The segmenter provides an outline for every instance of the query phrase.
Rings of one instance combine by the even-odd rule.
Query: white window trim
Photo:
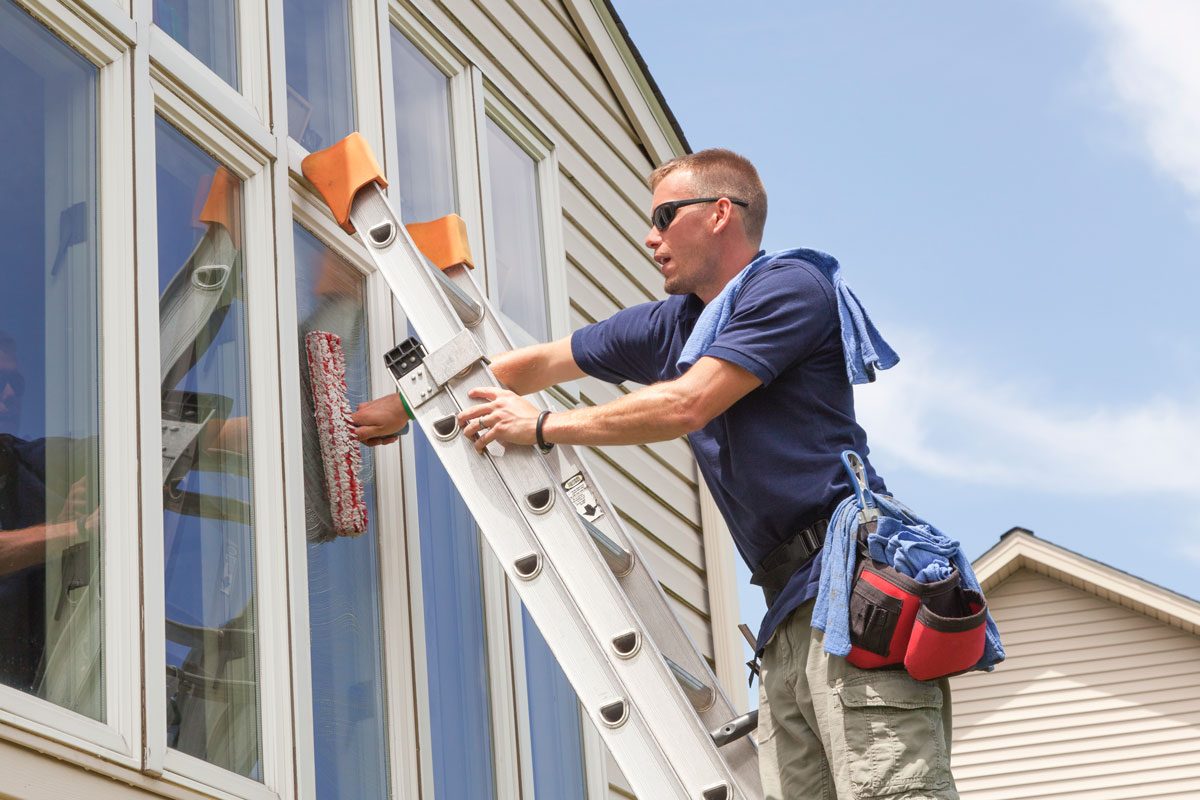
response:
[[[103,582],[101,586],[105,667],[104,703],[106,722],[102,723],[14,689],[0,686],[0,722],[96,755],[124,766],[137,766],[141,721],[135,712],[140,698],[140,676],[137,667],[140,657],[137,581],[134,577],[137,552],[135,538],[114,533],[138,530],[138,487],[120,476],[136,474],[138,456],[134,444],[137,440],[136,420],[127,413],[136,403],[136,363],[134,359],[134,286],[128,268],[134,240],[132,219],[116,214],[98,214],[99,317],[101,396],[101,469]],[[111,13],[82,17],[57,0],[21,0],[16,3],[97,68],[97,202],[100,208],[128,208],[134,191],[126,165],[133,147],[129,129],[132,25]]]
[[[279,374],[276,334],[275,263],[269,162],[249,141],[232,139],[167,86],[152,81],[153,114],[135,118],[151,165],[155,162],[154,125],[158,115],[189,138],[242,180],[243,244],[248,361],[247,374],[255,377],[250,391],[251,451],[259,456],[253,460],[256,624],[256,647],[262,738],[263,783],[254,781],[166,747],[164,588],[161,489],[144,494],[143,576],[146,598],[143,611],[145,623],[146,750],[144,770],[185,786],[241,798],[276,798],[289,795],[293,780],[291,694],[289,649],[286,602],[287,574],[277,554],[285,552],[284,519],[278,488],[283,482],[279,459],[270,455],[281,452],[283,444],[277,420],[279,387],[273,377]],[[155,240],[146,282],[142,284],[143,308],[157,309],[157,235],[145,236],[152,225],[142,224],[143,238]],[[155,173],[152,169],[139,189],[142,209],[156,207]],[[162,448],[158,420],[142,429],[143,446],[155,454]],[[157,336],[142,336],[141,348],[145,364],[159,364]],[[144,374],[146,393],[157,396],[158,380]],[[158,331],[157,319],[144,331]],[[154,485],[161,483],[161,475],[154,475]]]

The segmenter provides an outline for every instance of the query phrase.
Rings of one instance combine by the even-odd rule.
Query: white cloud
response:
[[[1040,392],[1037,386],[998,382],[995,377],[908,337],[899,367],[881,374],[878,381],[855,392],[859,418],[869,432],[872,451],[927,475],[978,484],[1095,495],[1200,492],[1200,400],[1159,397],[1126,407],[1105,405],[1102,398],[1073,408]]]
[[[1118,106],[1140,128],[1151,157],[1158,169],[1181,185],[1200,201],[1200,45],[1200,4],[1192,0],[1077,0],[1072,4],[1100,29],[1107,80]]]

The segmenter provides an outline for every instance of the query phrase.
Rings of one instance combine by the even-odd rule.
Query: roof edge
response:
[[[620,18],[609,0],[561,0],[625,113],[653,167],[692,151],[683,131]]]
[[[1004,534],[999,542],[972,563],[976,574],[985,591],[1002,582],[1012,570],[1006,569],[1012,565],[1014,569],[1031,564],[1040,565],[1049,570],[1076,578],[1083,583],[1082,589],[1101,596],[1101,591],[1109,592],[1158,612],[1168,618],[1176,626],[1192,632],[1200,631],[1200,601],[1156,584],[1038,537],[1025,528],[1013,528]]]

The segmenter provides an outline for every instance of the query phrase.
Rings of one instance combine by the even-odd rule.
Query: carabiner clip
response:
[[[865,524],[876,520],[879,515],[874,498],[869,486],[865,470],[865,465],[860,456],[854,450],[846,450],[841,453],[840,459],[851,480],[860,510],[860,522]]]

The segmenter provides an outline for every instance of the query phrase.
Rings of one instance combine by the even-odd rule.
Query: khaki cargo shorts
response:
[[[948,681],[917,681],[902,670],[861,670],[823,651],[823,633],[811,628],[812,601],[800,606],[776,631],[763,654],[757,735],[764,794],[770,800],[959,800],[949,765],[951,719]]]

